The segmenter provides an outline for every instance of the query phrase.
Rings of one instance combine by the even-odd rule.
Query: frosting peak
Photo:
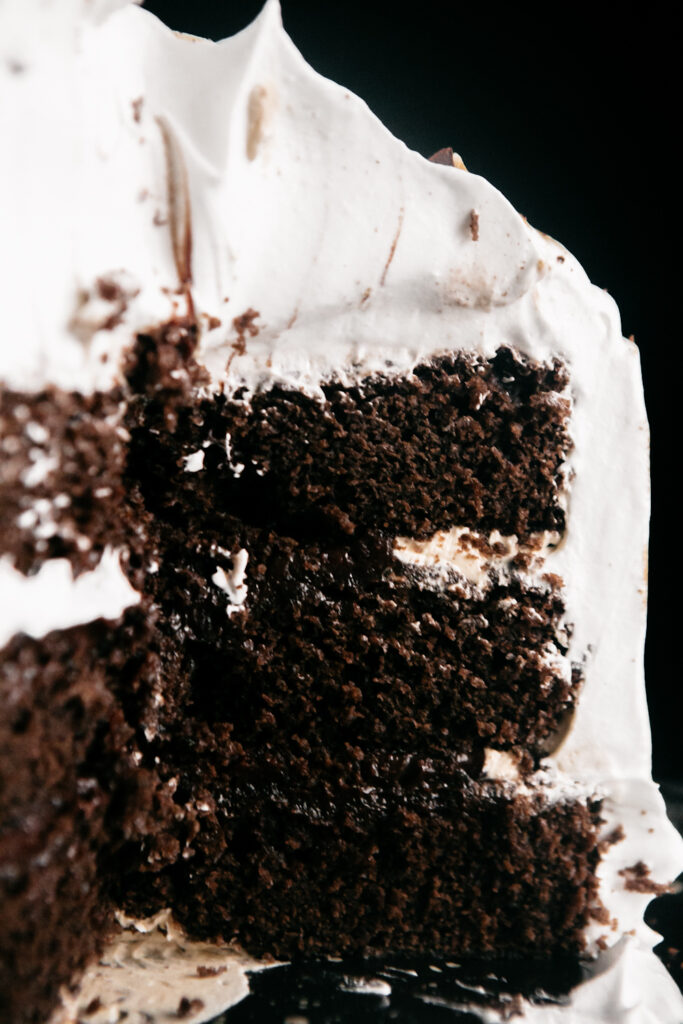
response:
[[[178,293],[191,279],[195,307],[205,328],[200,352],[217,386],[227,380],[256,383],[285,376],[311,387],[342,364],[377,371],[452,347],[456,328],[469,346],[481,339],[489,310],[514,304],[539,278],[536,236],[494,188],[479,177],[430,163],[392,137],[361,100],[310,70],[283,30],[277,0],[270,0],[254,23],[236,36],[218,43],[175,35],[144,10],[117,2],[71,0],[67,7],[11,1],[0,14],[5,59],[0,129],[18,142],[1,162],[3,215],[16,242],[3,268],[11,335],[26,339],[22,346],[2,346],[0,373],[15,386],[39,388],[48,382],[87,389],[105,387],[116,378],[119,355],[132,331],[169,317],[181,303]],[[109,315],[92,324],[87,339],[78,329],[78,310],[97,284],[125,270],[134,284],[114,325]],[[259,313],[247,346],[242,346],[239,321],[249,309]],[[39,24],[60,26],[47,48],[44,33],[34,34],[36,6]],[[42,171],[49,152],[51,173],[47,181]],[[327,344],[318,344],[323,321]],[[181,273],[178,248],[186,250]]]

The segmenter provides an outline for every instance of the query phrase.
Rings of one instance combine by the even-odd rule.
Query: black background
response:
[[[281,0],[285,27],[304,56],[319,72],[358,93],[394,134],[425,156],[448,144],[461,154],[468,168],[489,178],[532,223],[565,244],[580,260],[593,282],[609,290],[620,306],[624,335],[633,334],[640,348],[652,437],[653,505],[650,557],[650,594],[646,670],[654,739],[654,771],[659,779],[683,778],[683,746],[679,692],[681,688],[679,602],[676,583],[681,569],[679,503],[673,496],[680,460],[674,441],[681,374],[676,365],[681,341],[678,312],[681,169],[674,152],[679,128],[675,32],[653,7],[630,18],[620,4],[611,18],[597,5],[585,12],[573,5],[540,8],[457,3],[452,0],[426,0],[400,8],[388,2]],[[145,6],[173,28],[218,39],[245,27],[261,9],[261,0],[147,0]]]

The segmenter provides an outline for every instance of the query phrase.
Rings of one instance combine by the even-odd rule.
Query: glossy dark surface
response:
[[[282,1024],[305,1019],[311,1024],[336,1024],[395,1021],[405,1024],[428,1024],[445,1021],[455,1024],[479,1024],[480,1016],[473,1011],[459,1009],[463,1004],[496,1006],[503,1011],[513,1012],[518,1002],[518,993],[536,994],[539,1004],[565,1005],[569,1000],[568,992],[580,979],[580,969],[574,962],[557,963],[551,968],[528,961],[509,962],[497,961],[458,964],[431,958],[409,960],[374,961],[291,965],[266,971],[251,977],[251,995],[218,1019],[223,1024]]]

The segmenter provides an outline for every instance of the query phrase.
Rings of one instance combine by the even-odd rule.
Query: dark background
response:
[[[394,134],[425,156],[448,144],[461,154],[469,170],[485,175],[537,227],[557,238],[579,258],[593,282],[609,290],[620,306],[624,335],[633,334],[640,348],[652,437],[653,506],[650,558],[650,594],[646,670],[654,740],[654,771],[659,780],[683,779],[683,745],[680,709],[679,603],[674,584],[682,568],[677,535],[681,516],[673,492],[679,462],[674,441],[680,375],[673,361],[681,343],[677,304],[681,293],[678,247],[681,167],[673,149],[679,129],[675,34],[653,7],[630,19],[624,6],[603,21],[598,4],[589,12],[550,5],[538,11],[529,6],[496,10],[497,5],[428,0],[402,8],[385,1],[281,0],[285,27],[304,56],[319,72],[358,93]],[[261,0],[148,0],[144,5],[173,28],[218,39],[245,27],[261,9]]]

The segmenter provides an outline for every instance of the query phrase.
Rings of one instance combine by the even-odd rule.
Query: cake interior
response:
[[[179,319],[135,340],[120,391],[84,398],[58,391],[4,396],[6,551],[23,572],[37,573],[48,558],[68,558],[77,574],[91,570],[108,546],[121,550],[121,565],[142,598],[120,618],[13,640],[1,651],[6,771],[1,792],[0,872],[7,926],[0,937],[7,974],[0,985],[15,1020],[43,1020],[58,991],[102,945],[116,905],[138,916],[170,906],[191,936],[237,941],[253,954],[298,955],[409,953],[540,956],[582,952],[585,927],[601,910],[597,896],[599,801],[555,792],[537,773],[539,762],[577,703],[582,666],[570,663],[562,581],[542,570],[544,545],[558,543],[565,528],[565,462],[571,447],[566,369],[558,362],[540,365],[503,348],[490,360],[461,354],[438,356],[407,374],[376,375],[351,386],[330,379],[316,397],[286,386],[208,397],[203,371],[193,360],[197,329]],[[454,540],[471,572],[425,557],[435,537]],[[491,750],[511,766],[515,784],[490,774]],[[40,964],[40,982],[28,996],[24,984]]]

